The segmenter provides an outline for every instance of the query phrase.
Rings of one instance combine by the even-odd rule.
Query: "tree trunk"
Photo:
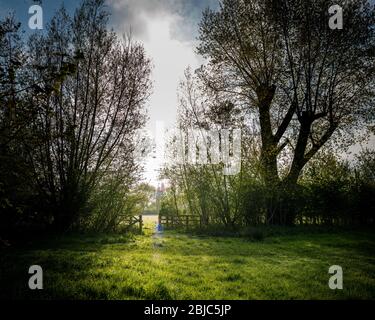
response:
[[[305,154],[308,143],[309,136],[311,132],[312,118],[308,112],[303,112],[300,121],[301,124],[298,137],[293,160],[289,174],[281,184],[282,199],[281,202],[281,210],[280,214],[284,216],[284,221],[286,225],[293,225],[299,209],[299,205],[298,196],[299,198],[298,181],[299,177],[306,163]]]
[[[270,113],[271,104],[275,94],[276,86],[260,86],[257,91],[259,114],[259,118],[261,133],[262,148],[261,153],[261,162],[263,179],[267,190],[266,207],[266,223],[273,224],[278,224],[279,220],[275,212],[277,201],[277,188],[280,182],[278,174],[277,161],[277,143],[273,134],[272,129]]]

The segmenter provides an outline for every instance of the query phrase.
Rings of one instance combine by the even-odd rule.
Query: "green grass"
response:
[[[0,263],[0,298],[31,299],[375,299],[375,237],[373,232],[296,232],[290,235],[286,234],[272,235],[258,242],[236,237],[206,237],[167,231],[160,237],[153,236],[151,228],[145,230],[145,234],[137,236],[105,235],[71,235],[45,243],[40,243],[28,249],[19,250],[9,249],[1,252]],[[29,265],[41,265],[44,272],[44,290],[30,291],[27,287]],[[328,268],[332,265],[341,265],[344,272],[344,290],[330,290],[328,286]]]

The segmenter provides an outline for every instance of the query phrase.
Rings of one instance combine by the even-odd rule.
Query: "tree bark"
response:
[[[261,133],[262,148],[261,157],[261,161],[262,165],[265,184],[268,186],[273,186],[279,182],[278,172],[277,167],[277,144],[275,140],[273,135],[271,122],[270,111],[271,104],[275,94],[276,86],[260,86],[257,91],[258,101],[259,114],[259,118]]]

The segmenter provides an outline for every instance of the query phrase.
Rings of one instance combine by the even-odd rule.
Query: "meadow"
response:
[[[74,234],[56,238],[47,242],[40,241],[22,249],[4,249],[0,257],[0,299],[133,299],[238,299],[242,300],[253,299],[375,299],[375,237],[372,231],[315,230],[311,229],[282,232],[269,232],[264,238],[255,240],[247,237],[231,236],[203,236],[195,233],[184,233],[170,230],[159,234],[154,232],[153,223],[147,223],[142,235],[104,234],[100,235]],[[28,272],[29,265],[42,265],[44,276],[44,290],[29,290],[27,286],[29,277]],[[332,265],[339,265],[343,267],[344,281],[344,290],[331,290],[328,286],[329,275],[328,268]]]

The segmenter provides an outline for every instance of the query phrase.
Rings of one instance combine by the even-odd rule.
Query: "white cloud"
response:
[[[195,44],[192,42],[181,42],[171,37],[171,27],[175,19],[179,17],[164,15],[154,19],[150,19],[148,23],[148,39],[144,43],[146,50],[153,60],[154,66],[154,77],[155,85],[151,103],[151,116],[152,120],[163,120],[169,124],[175,121],[177,101],[176,91],[179,81],[182,77],[183,73],[187,66],[198,67],[199,63],[199,58],[194,54]]]
[[[147,20],[147,31],[148,36],[144,43],[147,53],[152,57],[154,65],[154,93],[151,98],[150,105],[150,121],[148,126],[151,131],[155,133],[155,125],[156,121],[163,121],[167,127],[174,124],[176,120],[178,100],[177,102],[177,88],[184,71],[187,66],[198,67],[198,58],[194,53],[195,46],[193,42],[181,42],[171,37],[172,31],[171,29],[175,21],[180,17],[173,15],[161,15]],[[158,153],[156,159],[150,158],[146,166],[146,176],[155,184],[157,177],[157,171],[162,164],[162,155]]]
[[[155,126],[157,121],[163,121],[166,127],[172,126],[176,121],[178,101],[177,96],[177,90],[179,82],[183,78],[184,70],[188,67],[197,68],[200,63],[200,59],[195,53],[196,43],[194,39],[189,39],[185,36],[179,36],[180,29],[176,29],[186,17],[183,17],[175,10],[166,6],[166,2],[155,1],[147,3],[144,1],[122,0],[109,0],[108,2],[112,7],[113,12],[115,13],[114,26],[115,30],[120,33],[127,33],[130,29],[135,40],[142,42],[148,55],[152,60],[154,68],[153,71],[153,80],[154,84],[153,93],[149,102],[149,114],[150,118],[147,128],[155,135]],[[159,153],[155,159],[151,157],[147,160],[145,178],[153,184],[157,183],[158,170],[162,164],[162,158]]]

